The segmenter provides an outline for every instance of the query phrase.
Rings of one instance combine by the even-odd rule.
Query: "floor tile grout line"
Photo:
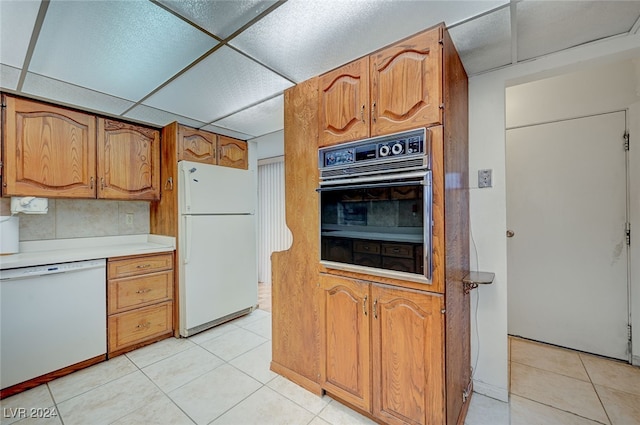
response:
[[[592,387],[598,399],[607,418],[610,424],[614,424],[610,417],[608,412],[596,388],[590,373],[580,354],[578,356],[589,378]]]
[[[586,381],[582,379],[560,373],[539,367],[524,363],[511,360],[511,364],[516,363],[516,364],[525,366],[538,370],[564,377],[573,379],[582,382],[587,383],[591,383],[591,380]]]
[[[607,418],[610,423],[608,424],[604,424],[598,420],[583,416],[567,410],[565,410],[557,406],[552,405],[541,402],[519,394],[513,393],[509,393],[516,396],[534,403],[552,408],[556,410],[564,412],[580,418],[582,418],[599,424],[608,425],[612,425],[607,415]],[[511,402],[508,403],[511,405]],[[511,409],[511,406],[508,407]]]

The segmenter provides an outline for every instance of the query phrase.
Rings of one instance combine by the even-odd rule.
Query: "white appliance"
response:
[[[178,186],[179,190],[179,292],[180,334],[186,337],[253,310],[257,304],[257,225],[255,213],[257,198],[257,181],[254,170],[245,170],[185,161],[180,161],[179,166]]]
[[[69,263],[0,270],[0,384],[3,389],[92,358],[106,354],[106,261],[101,259]]]

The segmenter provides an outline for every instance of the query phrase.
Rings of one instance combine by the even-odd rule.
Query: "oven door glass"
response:
[[[430,278],[431,266],[429,260],[430,256],[431,214],[431,196],[430,175],[428,171],[422,178],[410,180],[391,180],[382,182],[325,186],[320,188],[320,205],[321,227],[320,231],[321,249],[321,260],[422,275]]]

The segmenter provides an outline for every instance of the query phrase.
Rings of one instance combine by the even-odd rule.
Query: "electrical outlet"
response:
[[[478,170],[478,188],[492,187],[492,170],[490,169],[481,169],[483,170]]]
[[[132,213],[126,213],[125,216],[125,224],[128,226],[133,226],[134,218],[134,214]]]

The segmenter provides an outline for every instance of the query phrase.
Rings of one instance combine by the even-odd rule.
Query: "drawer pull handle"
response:
[[[138,269],[143,269],[151,267],[151,264],[143,264],[145,265],[139,265],[135,267]]]
[[[400,251],[400,249],[398,248],[393,248],[392,252],[393,251],[395,253],[399,253]]]
[[[143,324],[139,324],[135,327],[139,329],[144,328],[149,328],[151,326],[151,322],[147,322]]]
[[[138,294],[142,294],[147,293],[151,291],[151,289],[141,289],[135,292]]]

